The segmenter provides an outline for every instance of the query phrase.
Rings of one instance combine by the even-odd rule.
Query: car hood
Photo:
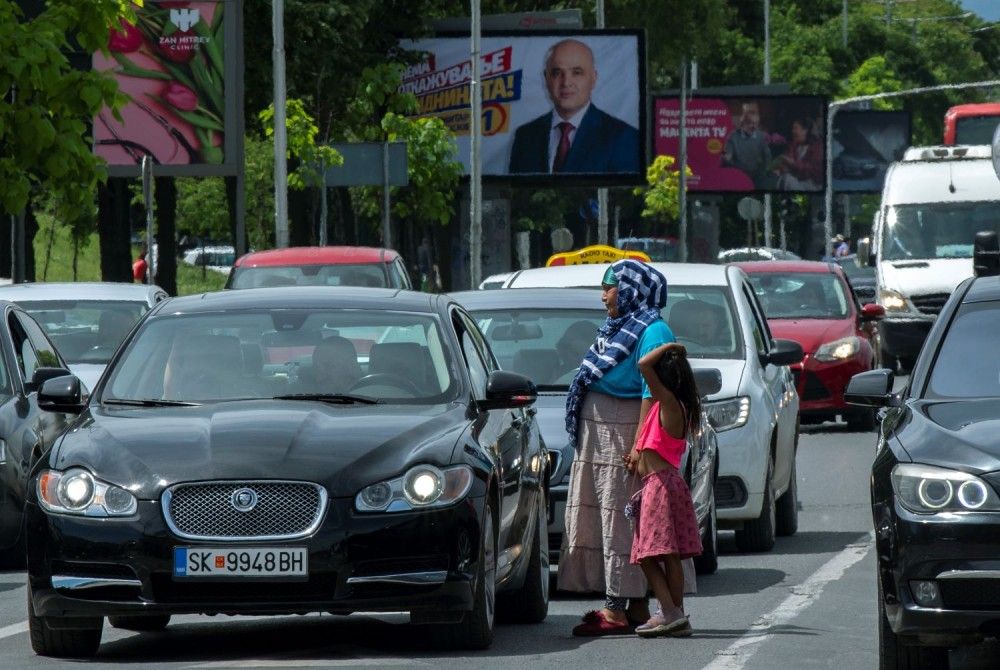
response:
[[[905,422],[898,435],[901,444],[914,462],[949,468],[956,468],[977,474],[1000,470],[1000,442],[996,439],[1000,431],[1000,399],[949,401],[915,401],[909,407],[909,421]]]
[[[939,259],[922,259],[887,261],[879,263],[880,286],[902,292],[906,296],[940,293],[950,293],[965,279],[973,275],[972,258],[943,258]]]
[[[353,496],[361,487],[402,474],[410,465],[422,462],[448,466],[456,443],[469,424],[465,405],[409,406],[369,405],[332,405],[311,401],[284,401],[265,400],[227,402],[188,407],[126,408],[91,405],[66,435],[49,462],[60,470],[78,465],[89,469],[99,478],[131,490],[141,499],[157,499],[165,488],[179,482],[220,479],[284,479],[309,481],[323,484],[331,497]]]
[[[767,321],[775,338],[788,339],[800,344],[805,354],[813,354],[823,344],[854,334],[855,330],[852,320],[848,318],[835,320],[825,319],[775,319]]]
[[[69,364],[70,371],[77,377],[86,388],[88,393],[93,391],[96,387],[97,383],[104,371],[106,366],[102,364],[83,363]]]
[[[693,369],[717,368],[721,375],[721,387],[718,393],[708,396],[709,401],[723,400],[735,397],[740,394],[742,380],[746,366],[746,361],[742,359],[721,359],[699,358],[689,358],[689,363]]]

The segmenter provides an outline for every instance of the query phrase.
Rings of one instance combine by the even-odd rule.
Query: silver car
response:
[[[118,346],[139,318],[154,305],[170,296],[162,288],[152,285],[105,282],[41,282],[8,285],[0,287],[0,298],[14,302],[32,316],[41,326],[73,372],[89,390],[93,389]]]
[[[591,289],[524,289],[515,291],[495,290],[461,292],[452,294],[476,319],[501,367],[527,376],[535,381],[538,391],[536,403],[538,425],[550,456],[551,474],[549,522],[549,543],[552,560],[557,561],[563,531],[570,470],[574,454],[565,429],[565,407],[567,391],[587,348],[593,343],[597,329],[603,322],[607,314],[601,302],[600,291]],[[704,411],[700,430],[692,435],[681,465],[681,471],[690,486],[702,535],[703,554],[695,560],[695,567],[700,574],[712,574],[717,568],[717,520],[715,502],[715,479],[719,469],[717,439]],[[718,390],[722,378],[716,369],[699,374],[697,382],[705,394]]]

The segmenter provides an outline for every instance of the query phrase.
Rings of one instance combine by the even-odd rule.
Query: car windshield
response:
[[[19,305],[41,325],[67,363],[72,364],[90,363],[102,365],[106,364],[135,323],[148,309],[146,302],[126,301],[68,300],[48,301],[18,301]]]
[[[958,119],[956,126],[956,144],[965,145],[990,145],[997,127],[1000,122],[1000,117],[993,115],[966,117]]]
[[[955,258],[972,258],[975,233],[982,231],[1000,231],[1000,219],[997,215],[998,202],[977,202],[933,203],[898,205],[889,207],[886,214],[886,224],[882,227],[881,250],[881,260],[891,260]]]
[[[388,282],[385,265],[378,263],[369,264],[303,265],[243,267],[234,268],[230,288],[240,289],[249,288],[304,285],[337,286],[386,287]]]
[[[970,303],[960,306],[941,343],[939,352],[929,376],[926,398],[957,398],[1000,397],[1000,372],[997,367],[1000,362],[994,338],[983,334],[1000,332],[1000,301]]]
[[[849,297],[843,284],[836,275],[826,273],[757,273],[748,275],[768,319],[841,319],[849,316]]]
[[[162,314],[146,322],[131,340],[124,354],[110,373],[101,400],[206,402],[242,399],[348,394],[385,402],[412,404],[434,404],[454,399],[460,386],[454,360],[448,353],[437,318],[428,315],[386,311],[334,309],[320,310],[261,309],[197,314]]]

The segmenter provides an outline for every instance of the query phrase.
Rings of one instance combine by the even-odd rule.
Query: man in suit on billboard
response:
[[[604,112],[591,103],[591,97],[597,78],[593,52],[586,44],[574,39],[565,39],[553,45],[546,54],[544,75],[546,87],[553,110],[516,128],[509,164],[509,173],[640,173],[640,147],[638,129]]]

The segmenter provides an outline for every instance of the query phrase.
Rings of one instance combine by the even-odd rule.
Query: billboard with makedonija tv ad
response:
[[[603,31],[485,33],[481,40],[482,94],[483,99],[481,157],[484,177],[598,183],[643,183],[646,163],[644,42],[641,31],[609,30]],[[400,90],[416,95],[421,116],[438,116],[456,135],[457,157],[469,172],[470,156],[470,82],[472,73],[469,35],[450,35],[415,41],[402,41],[401,48],[421,52],[423,57],[406,71]]]
[[[695,97],[689,100],[686,120],[687,162],[694,175],[687,180],[691,192],[777,192],[818,193],[825,189],[825,99],[820,96],[740,96]],[[656,98],[654,106],[654,154],[677,157],[679,149],[680,107],[679,98]]]

